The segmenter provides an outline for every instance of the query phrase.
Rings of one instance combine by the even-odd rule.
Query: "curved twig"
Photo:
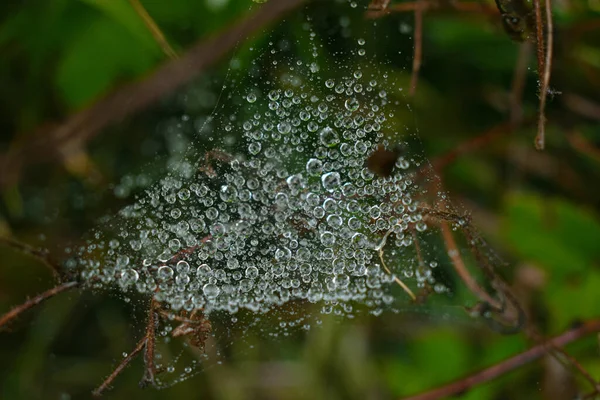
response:
[[[60,159],[68,151],[93,138],[104,128],[142,110],[187,83],[193,78],[199,75],[235,48],[239,41],[248,38],[255,32],[266,25],[276,21],[308,0],[278,0],[268,2],[256,12],[242,20],[237,22],[221,33],[197,44],[179,58],[169,61],[144,80],[134,82],[114,91],[98,101],[90,107],[77,113],[55,129],[30,138],[19,147],[15,147],[8,153],[0,156],[0,186],[4,186],[13,182],[25,165]]]
[[[0,328],[7,324],[9,322],[17,317],[24,312],[30,309],[44,301],[58,294],[76,287],[79,285],[79,282],[72,281],[74,282],[68,282],[54,287],[40,294],[20,305],[12,309],[12,310],[0,317]]]
[[[21,252],[37,259],[50,269],[55,277],[60,277],[60,268],[48,255],[47,251],[34,248],[34,247],[28,244],[24,243],[12,238],[0,237],[0,243],[17,250]]]
[[[589,334],[600,331],[600,319],[590,321],[586,322],[575,328],[569,330],[543,343],[537,345],[524,352],[507,359],[495,365],[463,378],[457,381],[417,395],[404,398],[404,400],[434,400],[444,398],[458,394],[467,390],[477,385],[494,379],[508,372],[516,369],[541,357],[547,353],[550,347],[560,347],[577,340]]]

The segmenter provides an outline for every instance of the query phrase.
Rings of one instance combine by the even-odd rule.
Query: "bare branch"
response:
[[[569,330],[556,337],[545,342],[537,345],[522,353],[518,354],[495,365],[463,378],[454,382],[424,393],[405,398],[404,400],[433,400],[450,397],[465,391],[475,386],[491,380],[538,359],[547,353],[549,347],[553,347],[560,348],[589,334],[600,331],[600,319],[597,319],[583,323],[579,326]]]
[[[523,117],[523,96],[526,78],[527,68],[529,61],[531,50],[531,44],[526,41],[519,44],[519,50],[511,87],[510,100],[510,118],[511,128],[514,129],[522,123]]]
[[[153,385],[155,381],[155,373],[156,373],[154,364],[155,350],[155,341],[156,321],[157,323],[156,314],[158,305],[153,296],[150,302],[146,332],[145,337],[145,343],[144,360],[146,368],[142,379],[139,386],[144,387],[148,385]]]
[[[21,252],[37,259],[50,269],[54,276],[58,278],[60,275],[60,269],[59,265],[52,260],[49,255],[47,251],[35,248],[28,244],[24,243],[12,238],[0,237],[0,243],[13,248]]]
[[[158,26],[140,2],[139,0],[129,0],[131,5],[143,21],[146,26],[151,33],[157,43],[168,57],[173,59],[177,58],[177,54],[170,45],[166,39],[164,35]]]
[[[58,294],[76,287],[80,284],[77,282],[68,282],[54,287],[40,294],[20,305],[12,309],[12,310],[0,317],[0,329],[9,322],[17,317],[24,312],[30,309],[48,299]]]
[[[451,231],[446,221],[441,221],[441,228],[442,234],[447,250],[448,254],[451,260],[455,270],[461,279],[473,294],[490,305],[494,308],[499,310],[503,308],[503,305],[497,300],[492,297],[482,288],[479,285],[475,279],[468,270],[461,256]]]
[[[543,150],[545,146],[545,129],[546,121],[545,110],[551,72],[553,48],[553,33],[552,8],[550,0],[545,0],[545,14],[546,36],[544,41],[543,27],[545,23],[542,21],[540,0],[533,0],[536,22],[536,38],[538,66],[538,72],[540,79],[540,85],[538,117],[538,131],[535,140],[535,147],[539,150]]]
[[[137,344],[133,351],[127,355],[109,376],[105,379],[101,385],[92,392],[93,397],[101,397],[106,390],[112,383],[117,376],[124,370],[126,366],[130,364],[133,359],[144,349],[146,342],[146,337],[144,336]]]
[[[97,135],[103,129],[122,120],[126,117],[142,110],[182,86],[214,64],[233,49],[239,41],[247,38],[264,26],[279,19],[307,0],[278,0],[268,2],[256,12],[231,26],[225,31],[194,46],[183,56],[165,64],[144,80],[131,83],[114,91],[91,106],[74,115],[57,128],[29,139],[19,147],[15,147],[8,154],[0,155],[0,187],[13,182],[23,167],[30,164],[46,162],[62,158],[70,149],[77,148]]]
[[[410,87],[409,95],[414,96],[415,94],[420,70],[422,62],[422,43],[423,21],[423,15],[425,8],[422,4],[425,0],[417,0],[417,6],[414,13],[415,22],[414,31],[414,49],[412,67]]]

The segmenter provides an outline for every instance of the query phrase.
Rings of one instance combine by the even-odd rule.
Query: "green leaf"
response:
[[[139,40],[121,25],[113,21],[103,18],[93,23],[72,42],[65,55],[58,65],[56,76],[56,81],[66,103],[71,107],[78,107],[107,91],[111,87],[120,79],[136,77],[145,72],[154,65],[160,53],[150,51],[145,47],[141,46]]]
[[[511,248],[525,261],[531,261],[545,266],[553,278],[560,278],[572,274],[588,271],[600,258],[600,247],[597,242],[600,235],[600,225],[597,216],[564,200],[556,199],[547,199],[531,195],[518,194],[508,197],[505,206],[503,230],[503,236]]]
[[[127,0],[79,0],[101,11],[109,18],[119,23],[138,39],[141,44],[151,50],[158,52],[159,48],[151,33],[141,18],[132,7]]]

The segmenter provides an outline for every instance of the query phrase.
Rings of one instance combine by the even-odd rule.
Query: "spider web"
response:
[[[241,48],[230,62],[227,79],[220,92],[199,94],[219,99],[211,115],[184,115],[183,120],[194,119],[195,133],[175,147],[163,178],[143,191],[115,216],[108,216],[71,263],[91,288],[112,288],[153,298],[158,304],[154,362],[158,372],[155,385],[164,387],[189,377],[227,358],[227,349],[254,335],[276,338],[293,336],[318,324],[324,314],[348,320],[367,313],[404,312],[414,303],[465,305],[465,293],[454,271],[460,259],[464,265],[476,265],[490,285],[479,290],[480,307],[472,309],[475,314],[489,314],[494,302],[503,304],[504,299],[486,293],[501,290],[491,271],[496,259],[463,215],[453,207],[420,148],[417,132],[409,128],[413,117],[399,77],[386,72],[394,68],[369,51],[369,41],[378,39],[371,28],[353,27],[350,16],[337,22],[337,35],[325,37],[328,21],[315,20],[307,13],[283,24],[252,47]],[[329,48],[343,49],[331,54]],[[478,296],[470,296],[471,305]]]

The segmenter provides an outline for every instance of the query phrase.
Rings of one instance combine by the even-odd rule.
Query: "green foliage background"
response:
[[[524,123],[515,131],[508,130],[479,147],[460,155],[439,173],[455,201],[473,213],[474,223],[509,264],[500,271],[513,287],[544,335],[558,334],[576,321],[600,316],[600,167],[600,5],[597,1],[568,0],[555,3],[555,54],[551,87],[558,92],[548,103],[547,150],[534,151],[537,81],[533,51],[529,59],[523,103]],[[388,399],[420,392],[491,364],[531,346],[522,335],[502,336],[465,317],[447,318],[445,309],[430,308],[422,312],[367,318],[351,323],[325,324],[301,339],[277,342],[256,337],[253,356],[212,368],[189,380],[164,391],[137,388],[143,366],[139,359],[118,379],[108,398],[299,399]],[[0,3],[0,148],[5,152],[31,138],[37,130],[86,107],[122,83],[140,80],[167,59],[128,0],[31,0]],[[86,167],[68,162],[29,167],[14,184],[3,187],[0,205],[0,230],[30,243],[56,248],[77,238],[93,226],[98,217],[122,205],[111,193],[123,177],[178,150],[168,135],[168,124],[185,112],[211,109],[205,96],[222,84],[228,62],[224,60],[221,65],[157,106],[108,129],[83,149]],[[450,10],[425,14],[423,40],[424,58],[412,115],[406,114],[406,124],[418,129],[425,155],[434,163],[450,151],[509,119],[511,85],[520,45],[509,40],[496,17]],[[0,333],[0,399],[84,399],[114,367],[122,352],[132,348],[140,333],[140,312],[113,295],[84,293],[59,296],[21,318],[11,331]],[[143,4],[177,52],[183,52],[195,42],[221,30],[257,6],[246,0],[143,0]],[[310,3],[305,14],[338,22],[341,15],[351,15],[354,27],[363,26],[377,33],[377,42],[367,42],[368,50],[387,62],[380,68],[408,89],[412,56],[413,14],[391,14],[374,22],[363,18],[364,1],[352,10],[345,2]],[[586,383],[548,358],[462,395],[466,399],[570,399]],[[0,274],[0,312],[54,284],[49,272],[29,258],[2,247]],[[600,354],[596,338],[590,336],[569,348],[596,377],[600,377]],[[250,45],[259,53],[266,44],[262,33],[241,44],[237,54],[243,67],[252,56]],[[303,19],[292,15],[280,34],[292,35]],[[182,92],[196,95],[197,103],[177,101]],[[569,102],[574,96],[587,100],[588,108]]]

